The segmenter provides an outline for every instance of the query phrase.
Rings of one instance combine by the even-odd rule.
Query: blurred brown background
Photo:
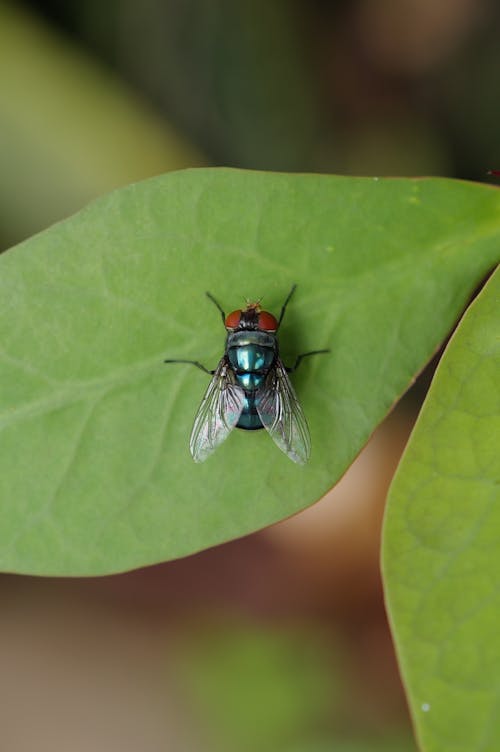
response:
[[[166,170],[199,165],[229,165],[248,168],[376,175],[444,175],[485,181],[488,168],[499,168],[500,7],[492,0],[311,0],[142,0],[45,1],[0,4],[0,245],[3,249],[77,210],[90,199],[113,188]],[[378,562],[381,523],[386,491],[428,382],[430,370],[377,432],[338,487],[308,511],[260,533],[180,561],[114,577],[68,580],[4,576],[0,583],[0,749],[10,752],[210,750],[314,752],[415,749],[384,612]]]

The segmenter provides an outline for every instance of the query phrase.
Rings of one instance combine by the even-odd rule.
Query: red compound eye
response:
[[[258,325],[259,329],[266,331],[276,331],[278,328],[278,322],[274,316],[268,312],[264,311],[261,311],[258,316]]]
[[[242,310],[235,310],[227,315],[225,320],[225,324],[226,328],[231,329],[235,329],[239,327]]]

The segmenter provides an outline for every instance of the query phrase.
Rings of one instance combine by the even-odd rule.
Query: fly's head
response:
[[[226,316],[225,321],[225,326],[228,332],[233,332],[243,330],[257,330],[274,333],[277,331],[279,325],[277,320],[274,315],[261,309],[260,301],[254,302],[248,302],[246,308],[233,311]]]

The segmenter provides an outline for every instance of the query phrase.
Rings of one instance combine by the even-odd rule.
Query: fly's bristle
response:
[[[262,298],[259,298],[257,301],[253,302],[248,299],[244,299],[246,300],[246,310],[249,311],[253,310],[259,313],[261,309],[261,302]]]

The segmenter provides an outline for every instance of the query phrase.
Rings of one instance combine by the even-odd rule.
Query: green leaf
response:
[[[384,569],[388,604],[401,667],[421,748],[426,752],[496,752],[500,747],[499,705],[500,659],[499,620],[500,608],[500,492],[500,412],[499,389],[500,359],[499,325],[500,275],[498,270],[468,311],[443,356],[420,417],[390,491],[384,538]]]
[[[2,344],[0,387],[0,564],[5,570],[43,574],[106,574],[181,556],[266,526],[315,502],[342,475],[374,429],[448,333],[474,289],[498,256],[500,237],[500,192],[490,187],[445,180],[379,180],[206,169],[173,173],[119,190],[0,257],[0,340]],[[240,306],[244,297],[262,297],[267,308],[277,313],[293,282],[299,285],[279,334],[285,363],[304,350],[331,347],[331,353],[306,360],[293,378],[311,428],[313,457],[307,466],[296,466],[277,449],[266,432],[234,432],[206,463],[195,466],[188,451],[189,429],[209,379],[191,365],[163,365],[164,358],[196,358],[213,369],[223,352],[225,334],[218,312],[203,293],[209,289],[228,311]]]

